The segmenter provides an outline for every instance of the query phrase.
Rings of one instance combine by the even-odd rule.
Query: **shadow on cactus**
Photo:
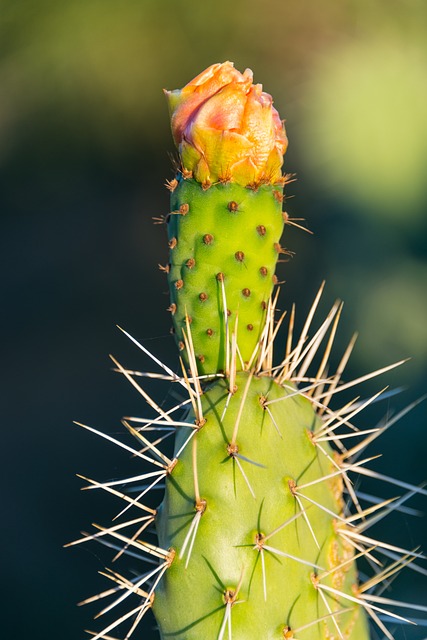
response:
[[[393,364],[350,382],[343,377],[354,343],[353,338],[334,371],[329,362],[342,307],[337,301],[317,330],[315,317],[323,286],[317,295],[299,336],[295,329],[295,308],[278,316],[275,267],[286,250],[279,245],[284,223],[293,224],[282,210],[283,189],[289,177],[280,172],[288,138],[270,96],[253,84],[250,70],[240,73],[229,63],[213,65],[180,91],[166,92],[171,111],[172,129],[180,160],[175,179],[167,183],[171,193],[171,211],[163,221],[167,224],[170,260],[166,268],[171,296],[171,310],[181,366],[178,373],[169,369],[136,340],[124,332],[157,366],[154,374],[128,370],[113,358],[116,370],[127,378],[151,409],[151,417],[128,416],[121,421],[131,443],[81,425],[141,460],[141,474],[107,483],[85,478],[90,489],[102,489],[119,499],[123,507],[111,526],[99,528],[71,544],[94,541],[114,549],[130,571],[108,570],[104,575],[112,582],[106,591],[84,601],[108,601],[98,616],[112,616],[100,632],[91,632],[93,640],[136,637],[141,618],[152,609],[162,640],[279,640],[285,638],[304,640],[393,638],[393,626],[412,623],[410,610],[427,613],[427,606],[394,601],[389,595],[389,586],[403,566],[425,574],[422,553],[377,540],[370,535],[370,527],[392,512],[411,512],[405,504],[415,493],[427,494],[427,490],[384,476],[370,468],[365,448],[417,403],[373,429],[358,429],[356,415],[388,394],[384,390],[365,400],[355,399],[336,409],[334,397],[402,363]],[[402,496],[383,501],[354,489],[364,475],[400,487]],[[172,389],[169,406],[154,400],[137,381],[144,376],[156,377]],[[146,505],[146,495],[158,489],[164,490],[163,500],[157,510]],[[288,325],[284,344],[277,338],[280,326]],[[166,444],[172,435],[175,441],[173,451]],[[282,353],[274,355],[275,341]]]

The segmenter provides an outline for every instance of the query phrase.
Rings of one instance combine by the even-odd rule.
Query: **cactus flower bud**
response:
[[[231,62],[212,65],[180,90],[165,92],[169,104],[173,137],[178,148],[183,169],[191,173],[195,180],[206,186],[216,182],[235,182],[243,186],[280,183],[283,158],[288,143],[284,127],[270,95],[262,91],[262,85],[252,83],[252,70],[246,69],[243,74],[236,70]]]

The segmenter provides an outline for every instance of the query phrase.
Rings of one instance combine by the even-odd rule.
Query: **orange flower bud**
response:
[[[230,62],[212,65],[180,90],[165,91],[169,104],[173,137],[178,148],[183,168],[202,184],[231,181],[244,185],[272,184],[280,181],[283,158],[288,143],[284,127],[270,95],[262,91],[262,85],[252,83],[252,72],[247,68],[242,75]]]

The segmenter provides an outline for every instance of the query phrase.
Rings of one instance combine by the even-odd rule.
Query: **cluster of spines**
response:
[[[418,403],[413,404],[383,425],[369,430],[359,431],[353,424],[352,419],[368,405],[386,394],[382,392],[363,402],[356,398],[335,412],[329,405],[333,396],[402,363],[397,363],[347,383],[342,382],[342,375],[354,344],[352,340],[334,374],[327,375],[329,357],[342,306],[337,302],[312,339],[307,336],[320,296],[319,292],[298,340],[293,345],[294,309],[290,316],[286,355],[279,365],[273,367],[273,343],[284,316],[275,324],[275,300],[269,302],[266,323],[259,344],[259,349],[249,369],[257,376],[272,376],[283,385],[291,382],[299,385],[298,393],[311,401],[322,421],[311,437],[319,452],[328,458],[335,470],[327,477],[319,478],[319,482],[336,476],[344,486],[353,508],[343,504],[343,515],[337,519],[337,531],[344,543],[354,549],[356,559],[364,557],[374,573],[358,586],[352,596],[324,583],[325,572],[313,571],[312,582],[326,608],[326,614],[313,621],[314,625],[331,618],[339,637],[343,637],[339,629],[339,616],[356,603],[362,607],[388,640],[394,639],[383,618],[411,624],[411,620],[389,611],[386,607],[402,607],[427,612],[427,607],[394,601],[382,595],[396,574],[406,565],[426,575],[427,572],[414,561],[425,558],[418,550],[407,550],[372,538],[365,533],[373,524],[394,511],[414,512],[403,504],[416,493],[427,495],[426,490],[378,473],[365,467],[373,458],[357,460],[367,446]],[[117,598],[97,615],[105,614],[134,594],[140,599],[140,604],[117,619],[98,633],[92,633],[95,639],[113,640],[109,633],[127,621],[131,621],[124,640],[130,638],[144,615],[152,607],[156,587],[174,560],[176,554],[187,555],[186,562],[190,562],[191,552],[205,505],[196,488],[195,513],[182,549],[164,549],[140,539],[141,534],[152,526],[156,517],[156,510],[146,506],[142,501],[147,492],[157,486],[171,474],[181,453],[204,423],[201,401],[203,376],[199,376],[191,338],[191,327],[188,320],[184,337],[190,354],[189,371],[183,366],[182,375],[178,375],[152,356],[145,347],[129,336],[138,347],[152,358],[164,371],[160,374],[143,374],[125,369],[113,358],[117,371],[126,377],[157,414],[154,419],[133,417],[123,418],[123,425],[137,441],[139,448],[133,448],[112,437],[85,425],[81,426],[105,438],[153,466],[156,470],[122,480],[102,483],[86,478],[89,488],[101,488],[124,501],[125,507],[116,518],[132,507],[145,514],[107,528],[97,527],[97,533],[87,534],[73,544],[95,539],[117,550],[117,556],[129,555],[153,564],[155,568],[129,579],[114,571],[104,573],[114,584],[113,588],[84,601],[93,602],[115,594]],[[166,411],[149,396],[137,382],[137,376],[148,375],[176,383],[185,389],[189,397]],[[378,479],[405,489],[407,493],[398,499],[381,501],[369,495],[357,494],[349,477],[351,473]],[[209,378],[224,378],[231,397],[235,391],[238,347],[235,333],[230,332],[226,372]],[[218,633],[219,640],[230,634],[232,609],[239,601],[240,583],[224,590],[224,618]],[[172,459],[159,449],[159,444],[171,434],[183,429],[187,435],[182,440],[183,444]],[[290,488],[299,506],[298,514],[305,519],[315,538],[315,534],[303,502],[305,486],[293,484]],[[139,487],[136,498],[114,488],[137,482],[148,482],[147,486]],[[302,628],[292,627],[292,620],[283,620],[283,638],[297,638]],[[257,538],[254,548],[263,560],[263,553],[270,546],[265,544],[277,531]],[[175,412],[192,405],[194,422],[175,420]],[[314,376],[306,373],[324,341],[327,341]],[[332,457],[325,449],[324,442],[332,443],[336,452]],[[159,434],[153,442],[145,434],[151,429]],[[377,554],[390,558],[390,564],[384,567]],[[347,449],[346,442],[361,438],[359,442]],[[333,611],[328,603],[331,597],[339,609]],[[265,410],[269,412],[269,400],[261,399]],[[361,500],[372,504],[362,509]],[[332,571],[339,572],[343,567],[338,565]],[[354,562],[352,552],[348,562]],[[194,482],[197,488],[197,469]],[[131,535],[127,529],[134,527]]]

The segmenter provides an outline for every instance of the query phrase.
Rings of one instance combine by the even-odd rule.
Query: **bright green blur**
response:
[[[390,36],[348,43],[337,55],[325,56],[315,65],[315,78],[308,90],[307,102],[310,106],[304,124],[303,137],[307,156],[318,181],[336,196],[345,196],[361,204],[366,215],[379,215],[385,223],[392,218],[400,219],[401,224],[409,225],[414,223],[414,217],[425,215],[422,205],[426,192],[427,148],[427,50],[423,54],[418,47]]]

